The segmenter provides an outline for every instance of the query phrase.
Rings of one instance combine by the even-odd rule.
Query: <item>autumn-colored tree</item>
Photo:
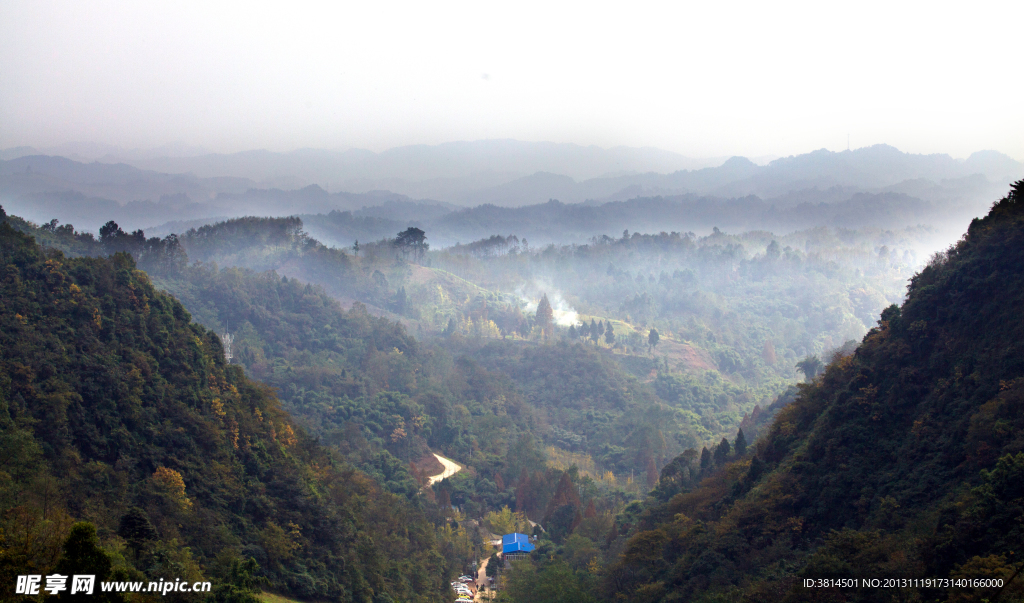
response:
[[[520,531],[525,529],[528,524],[525,516],[521,513],[514,512],[507,506],[503,506],[501,510],[496,512],[490,512],[485,516],[485,520],[490,527],[491,532],[495,534],[502,535]]]
[[[495,472],[494,476],[494,480],[496,487],[499,492],[506,490],[506,485],[502,477],[500,472]]]
[[[575,485],[572,481],[568,472],[562,474],[555,491],[548,504],[545,513],[545,517],[549,516],[557,509],[562,506],[569,505],[576,509],[582,505]]]
[[[151,479],[157,490],[164,494],[182,510],[190,510],[192,507],[192,502],[186,495],[186,488],[181,474],[175,470],[164,467],[158,467],[151,477]]]
[[[516,511],[526,513],[532,510],[533,503],[532,499],[533,491],[530,478],[526,469],[524,468],[521,473],[516,485]]]
[[[646,479],[648,488],[653,489],[657,484],[658,478],[658,474],[655,462],[653,457],[649,457],[646,466]]]
[[[446,488],[441,488],[438,497],[438,507],[444,516],[449,516],[452,512],[450,494]]]
[[[776,363],[777,359],[775,350],[771,340],[766,340],[764,346],[762,355],[765,362],[770,365],[774,365]]]
[[[584,518],[588,519],[596,517],[597,513],[593,498],[588,501],[586,509],[584,513]]]

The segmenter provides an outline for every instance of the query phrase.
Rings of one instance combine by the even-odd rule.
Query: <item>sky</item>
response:
[[[994,149],[1024,161],[1024,119],[1019,26],[1024,20],[1024,2],[587,2],[337,2],[238,2],[75,2],[0,0],[0,148],[53,146],[74,141],[89,141],[137,149],[182,142],[216,151],[367,148],[377,152],[394,146],[502,138],[602,146],[658,147],[693,157],[791,155],[821,148],[839,151],[883,142],[912,153],[945,153],[962,158],[977,150]]]

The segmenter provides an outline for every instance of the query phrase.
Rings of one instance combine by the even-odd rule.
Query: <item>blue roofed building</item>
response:
[[[534,550],[535,546],[529,542],[529,536],[520,533],[505,534],[502,538],[502,550],[503,556],[519,553],[528,553]]]

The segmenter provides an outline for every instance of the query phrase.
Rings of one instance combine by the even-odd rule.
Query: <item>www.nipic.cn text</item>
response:
[[[38,575],[21,575],[16,578],[16,594],[37,595],[41,590],[54,595],[65,591],[71,594],[93,594],[96,586],[96,575],[78,575],[68,576],[57,574],[44,576]],[[184,582],[179,579],[172,582],[161,579],[159,582],[133,582],[103,581],[99,583],[99,592],[130,593],[158,593],[165,595],[172,592],[211,592],[211,582]]]

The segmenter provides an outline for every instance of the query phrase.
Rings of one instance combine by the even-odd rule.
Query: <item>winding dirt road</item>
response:
[[[453,476],[463,468],[453,461],[435,453],[432,453],[444,467],[444,471],[439,474],[428,477],[428,484],[432,485],[446,478]]]

